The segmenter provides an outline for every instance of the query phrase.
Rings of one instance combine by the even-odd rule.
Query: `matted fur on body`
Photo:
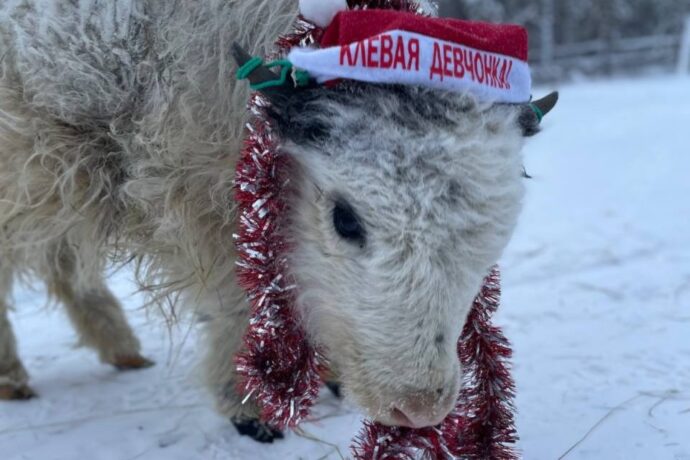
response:
[[[66,305],[84,343],[97,349],[103,361],[118,365],[139,356],[139,346],[101,275],[108,261],[135,261],[141,283],[158,300],[181,298],[186,308],[208,318],[208,382],[222,414],[255,417],[255,408],[237,396],[233,360],[246,325],[247,305],[235,279],[233,174],[244,132],[247,87],[236,82],[229,51],[233,40],[247,45],[254,54],[266,54],[276,37],[287,30],[296,16],[297,0],[99,1],[1,2],[0,31],[1,68],[0,83],[0,386],[26,387],[28,377],[17,356],[4,301],[14,277],[37,276],[45,280],[53,294]],[[276,102],[273,113],[286,150],[295,160],[291,266],[300,287],[300,305],[310,336],[325,348],[349,395],[370,414],[385,423],[433,424],[452,408],[459,383],[455,345],[479,284],[510,238],[522,200],[519,112],[515,107],[477,104],[471,96],[416,88],[353,84],[334,89],[307,90],[299,99]],[[333,228],[334,205],[348,206],[367,236],[356,244],[343,239]]]

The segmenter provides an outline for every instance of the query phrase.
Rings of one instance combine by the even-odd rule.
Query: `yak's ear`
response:
[[[322,107],[314,103],[318,98],[319,88],[308,91],[304,91],[297,95],[288,96],[284,95],[272,97],[270,106],[266,107],[266,112],[281,139],[288,140],[300,145],[320,145],[329,137],[330,125],[327,118],[323,116]]]
[[[518,118],[518,122],[525,137],[532,136],[539,132],[539,126],[544,116],[546,116],[555,106],[558,100],[559,96],[558,92],[553,92],[541,99],[522,105],[520,114]]]

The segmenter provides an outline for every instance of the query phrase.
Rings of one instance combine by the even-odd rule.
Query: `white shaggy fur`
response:
[[[18,359],[4,301],[13,277],[40,276],[67,307],[84,343],[97,349],[104,361],[117,364],[119,358],[138,355],[139,345],[100,276],[107,261],[134,262],[141,283],[158,301],[180,303],[208,319],[208,382],[224,415],[255,416],[255,407],[239,404],[232,358],[240,346],[247,319],[247,304],[235,281],[232,233],[236,224],[231,182],[244,130],[247,86],[235,81],[229,50],[233,40],[251,47],[251,53],[266,53],[278,34],[286,31],[296,15],[297,0],[79,1],[55,0],[43,9],[38,1],[1,2],[0,31],[1,68],[0,83],[0,384],[26,385],[28,378]],[[296,158],[292,266],[301,291],[299,306],[312,339],[324,346],[349,395],[380,421],[394,423],[394,408],[417,420],[435,421],[450,410],[459,383],[455,345],[472,300],[488,268],[497,260],[515,225],[522,195],[520,150],[522,143],[516,108],[476,104],[470,96],[420,89],[353,84],[337,90],[312,90],[295,100],[276,101],[275,114],[288,152]],[[355,209],[367,232],[362,247],[339,238],[332,225],[333,200],[345,200]]]

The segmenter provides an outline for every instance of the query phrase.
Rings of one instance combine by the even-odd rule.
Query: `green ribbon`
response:
[[[533,110],[536,115],[538,119],[538,120],[540,124],[542,120],[544,116],[544,115],[542,111],[539,107],[534,104],[529,104],[530,108]]]
[[[289,61],[285,59],[279,59],[264,65],[268,68],[280,67],[280,74],[276,79],[254,84],[250,84],[250,88],[254,90],[262,90],[268,88],[282,86],[286,83],[288,76],[293,68],[293,64]],[[253,57],[237,70],[236,75],[239,80],[247,79],[253,71],[264,64],[262,59],[258,57]],[[300,87],[308,85],[311,76],[305,70],[295,70],[293,75],[295,84]]]

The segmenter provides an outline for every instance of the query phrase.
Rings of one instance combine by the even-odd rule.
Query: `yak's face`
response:
[[[285,143],[283,148],[296,159],[297,176],[289,234],[294,241],[290,267],[299,287],[299,303],[310,337],[324,349],[347,394],[381,423],[420,427],[438,424],[453,408],[459,390],[461,370],[456,350],[457,342],[473,300],[491,266],[495,264],[514,230],[523,195],[521,150],[523,130],[517,123],[519,108],[507,106],[479,106],[468,96],[422,89],[399,87],[356,86],[348,89],[314,90],[276,108],[274,115]]]

